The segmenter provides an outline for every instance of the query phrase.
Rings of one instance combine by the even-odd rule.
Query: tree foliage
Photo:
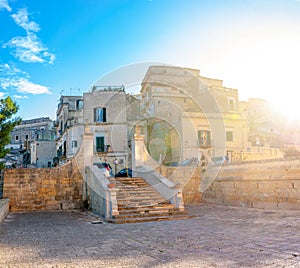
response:
[[[9,96],[5,98],[0,100],[0,159],[3,159],[7,153],[9,153],[10,149],[5,149],[5,146],[10,143],[10,135],[13,129],[16,125],[20,124],[22,118],[18,117],[13,117],[17,112],[19,108],[19,107]],[[0,170],[4,168],[4,163],[0,162]]]

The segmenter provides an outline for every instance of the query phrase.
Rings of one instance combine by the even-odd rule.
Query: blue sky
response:
[[[198,0],[121,0],[117,1],[81,0],[0,0],[0,97],[11,96],[16,100],[20,107],[19,115],[26,119],[44,116],[54,118],[60,94],[67,95],[77,95],[89,90],[93,83],[106,74],[121,67],[132,64],[147,62],[158,62],[199,69],[202,75],[223,80],[226,87],[238,88],[241,100],[251,97],[265,98],[289,115],[296,114],[299,94],[300,46],[300,1],[296,0],[219,0],[204,1]]]

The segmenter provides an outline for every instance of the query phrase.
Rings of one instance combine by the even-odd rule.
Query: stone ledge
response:
[[[9,199],[0,199],[0,223],[4,220],[7,215],[9,211]]]

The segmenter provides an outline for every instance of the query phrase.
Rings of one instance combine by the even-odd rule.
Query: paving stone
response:
[[[226,267],[230,268],[247,267],[300,267],[300,211],[278,211],[225,207],[208,205],[188,206],[189,212],[197,217],[191,219],[156,222],[136,223],[119,225],[107,224],[91,224],[91,222],[102,221],[97,215],[86,211],[60,211],[21,213],[10,213],[0,227],[0,268],[9,267],[59,267],[160,267]]]

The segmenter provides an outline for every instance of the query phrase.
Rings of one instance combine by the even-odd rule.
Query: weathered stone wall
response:
[[[1,199],[0,202],[0,223],[4,220],[9,211],[9,200],[7,199]]]
[[[218,176],[212,184],[202,195],[202,200],[211,203],[217,204],[258,208],[279,209],[300,209],[300,160],[279,160],[277,161],[267,161],[238,165],[230,165],[221,168]]]
[[[86,199],[89,203],[89,207],[90,207],[92,211],[98,214],[103,217],[105,217],[107,208],[106,206],[106,202],[109,197],[108,197],[106,192],[100,182],[101,176],[105,176],[103,174],[99,175],[100,171],[98,168],[96,175],[93,171],[95,171],[95,168],[91,167],[86,167],[85,172],[86,179],[85,183]]]
[[[70,162],[61,167],[53,168],[37,168],[7,169],[4,173],[4,187],[3,192],[4,198],[10,198],[10,211],[22,211],[45,210],[67,209],[80,208],[82,204],[82,196],[83,180],[76,164],[72,162]]]
[[[201,170],[203,170],[199,167],[195,168],[191,167],[170,167],[162,166],[156,170],[162,175],[167,178],[171,181],[176,184],[180,184],[182,186],[183,190],[183,195],[184,203],[187,204],[200,203],[201,201],[200,183],[201,181]]]

